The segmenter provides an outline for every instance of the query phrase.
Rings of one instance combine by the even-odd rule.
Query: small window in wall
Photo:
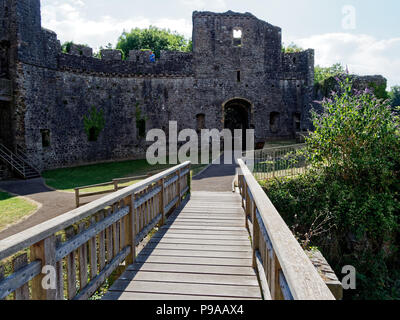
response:
[[[42,147],[45,148],[50,147],[51,143],[50,138],[50,130],[46,129],[42,129],[44,130],[40,130],[41,134],[42,142]]]
[[[295,128],[296,132],[299,132],[301,128],[301,114],[299,113],[294,113],[293,116],[294,126],[294,130]]]
[[[237,71],[237,82],[241,82],[241,71],[239,71],[241,70]]]
[[[276,133],[279,132],[280,118],[280,113],[276,112],[272,112],[270,115],[270,125],[271,131],[272,133]]]
[[[205,114],[198,114],[197,116],[196,114],[196,119],[197,123],[196,128],[197,128],[197,132],[199,132],[204,129],[205,129]]]
[[[91,142],[96,142],[98,138],[98,133],[95,127],[91,127],[90,129],[89,127],[88,136],[88,140]]]
[[[137,126],[138,138],[144,138],[146,135],[146,120],[144,119],[138,119],[136,123]]]
[[[238,28],[234,28],[233,31],[233,42],[234,46],[239,47],[243,46],[242,45],[242,39],[243,33],[242,35],[242,30]]]

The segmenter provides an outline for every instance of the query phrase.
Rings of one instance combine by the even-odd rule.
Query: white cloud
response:
[[[227,10],[228,6],[225,0],[180,0],[181,4],[188,7],[192,10],[219,11],[223,11]]]
[[[350,72],[363,75],[369,75],[380,74],[384,76],[388,79],[388,85],[392,86],[396,84],[400,84],[400,57],[398,54],[400,51],[400,38],[393,38],[380,40],[368,35],[362,34],[334,33],[316,35],[306,38],[295,40],[293,41],[304,48],[314,48],[316,55],[316,64],[323,66],[329,66],[340,61],[343,65],[348,65]]]
[[[86,5],[80,0],[68,0],[66,1],[49,1],[44,3],[42,7],[42,23],[45,28],[55,31],[62,42],[71,41],[78,43],[88,44],[96,50],[101,46],[105,46],[109,43],[115,45],[118,38],[121,34],[123,30],[129,30],[136,27],[146,28],[151,25],[176,31],[183,34],[187,37],[192,37],[192,22],[185,19],[150,19],[143,17],[136,17],[124,20],[118,19],[108,16],[104,16],[100,19],[95,20],[85,17],[82,12],[82,8]]]
[[[182,33],[187,37],[192,37],[192,21],[185,19],[150,19],[146,17],[134,17],[127,19],[119,19],[105,15],[99,19],[95,19],[85,16],[85,3],[81,0],[42,0],[42,20],[43,26],[56,32],[62,42],[71,40],[78,43],[88,44],[96,50],[101,46],[105,46],[110,42],[115,45],[118,38],[124,29],[129,30],[135,27],[144,28],[153,25]],[[350,72],[361,74],[381,74],[388,79],[389,86],[400,84],[400,55],[400,38],[395,38],[380,40],[368,35],[344,33],[327,33],[300,39],[289,39],[304,48],[316,48],[316,65],[329,66],[337,62],[348,65]],[[182,5],[188,7],[192,10],[201,10],[222,11],[227,9],[226,0],[179,0]]]

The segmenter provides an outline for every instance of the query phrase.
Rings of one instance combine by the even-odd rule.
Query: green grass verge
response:
[[[90,165],[46,171],[42,175],[47,185],[55,189],[69,192],[73,192],[74,188],[93,185],[103,183],[110,182],[114,179],[135,176],[139,176],[147,174],[148,172],[167,169],[175,165],[149,165],[146,160],[133,160],[131,161],[115,162]],[[103,186],[82,190],[82,193],[101,192],[99,191],[113,190],[113,186]],[[194,175],[204,169],[208,165],[193,165],[192,170]],[[140,181],[141,180],[120,184],[120,186],[128,186]]]
[[[25,217],[33,213],[37,209],[37,205],[33,203],[18,197],[16,197],[4,192],[0,192],[0,231],[3,230],[8,226],[16,223]]]
[[[152,166],[145,160],[133,160],[131,161],[115,162],[89,165],[77,167],[52,170],[44,172],[43,175],[47,185],[58,190],[69,191],[73,191],[74,188],[98,184],[112,181],[113,179],[133,176],[137,176],[146,174],[150,171],[166,169],[172,166],[170,165],[158,165]],[[96,187],[96,188],[85,190],[85,192],[104,191],[102,190],[112,189],[112,187]]]

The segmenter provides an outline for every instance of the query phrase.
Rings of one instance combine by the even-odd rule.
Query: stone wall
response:
[[[168,129],[168,121],[177,121],[180,129],[188,128],[197,129],[197,115],[203,114],[206,128],[224,128],[225,107],[234,99],[248,106],[249,128],[255,128],[257,141],[294,137],[297,129],[294,119],[300,116],[302,129],[309,129],[308,109],[311,102],[314,76],[314,50],[291,54],[282,54],[281,29],[258,19],[251,14],[198,12],[193,12],[193,52],[188,53],[164,51],[156,62],[150,62],[148,51],[132,50],[124,61],[119,50],[102,50],[100,59],[92,56],[94,50],[80,46],[72,46],[68,54],[62,53],[60,43],[55,33],[41,28],[39,0],[0,0],[9,4],[11,45],[15,51],[12,68],[14,91],[12,116],[14,142],[23,146],[38,168],[47,169],[103,161],[141,157],[147,146],[143,137],[138,136],[136,113],[138,107],[146,120],[146,130],[153,128]],[[90,141],[84,127],[84,116],[88,116],[93,107],[104,112],[105,125],[96,141]],[[43,134],[50,140],[50,146],[43,145]],[[240,29],[241,35],[239,40],[235,35]]]

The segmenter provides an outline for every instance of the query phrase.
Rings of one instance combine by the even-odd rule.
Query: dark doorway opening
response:
[[[299,132],[301,129],[301,114],[299,113],[294,113],[293,116],[293,121],[294,129],[295,133]]]
[[[250,128],[251,117],[250,119],[251,111],[251,105],[248,101],[241,99],[234,99],[227,102],[224,107],[224,128],[228,129],[232,132],[233,140],[234,138],[234,134],[235,130],[242,130],[242,149],[246,151],[246,130]]]

